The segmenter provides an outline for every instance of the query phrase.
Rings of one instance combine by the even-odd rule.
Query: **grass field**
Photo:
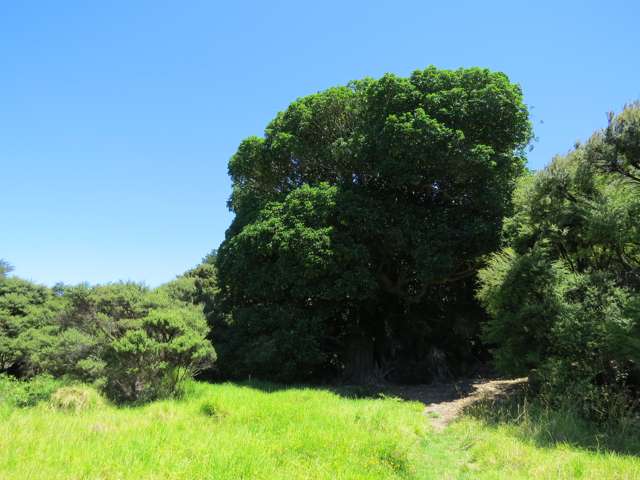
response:
[[[282,389],[224,384],[191,383],[183,400],[163,401],[140,407],[122,408],[101,404],[78,413],[56,409],[46,402],[31,408],[18,408],[0,403],[0,479],[261,479],[435,479],[446,478],[477,479],[557,478],[628,479],[640,478],[640,458],[635,456],[595,451],[563,443],[541,441],[542,432],[532,433],[531,426],[496,425],[466,416],[439,433],[431,429],[423,413],[424,405],[390,398],[374,399],[346,398],[325,390],[298,388]]]

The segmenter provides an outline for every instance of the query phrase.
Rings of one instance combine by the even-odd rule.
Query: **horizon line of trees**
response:
[[[206,263],[171,282],[154,289],[132,282],[122,282],[91,286],[84,284],[73,286],[58,284],[50,288],[16,277],[8,277],[9,267],[5,261],[0,274],[0,373],[23,379],[29,379],[45,375],[92,384],[116,402],[141,402],[173,395],[181,390],[185,379],[193,377],[214,364],[217,354],[207,337],[209,330],[199,299],[209,279],[200,277],[207,269]]]

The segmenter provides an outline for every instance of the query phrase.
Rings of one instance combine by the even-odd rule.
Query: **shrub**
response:
[[[91,287],[84,285],[73,287],[56,286],[53,290],[19,279],[1,277],[0,282],[0,373],[6,371],[20,378],[31,378],[41,373],[89,383],[104,390],[113,399],[119,401],[140,401],[178,394],[182,382],[212,364],[216,353],[207,338],[209,331],[201,308],[194,304],[195,278],[178,280],[155,290],[133,283],[120,283]],[[11,390],[18,403],[32,404],[42,380],[35,378],[33,382],[16,384]]]
[[[496,365],[504,372],[518,374],[530,373],[535,390],[553,406],[571,402],[583,416],[603,421],[633,407],[640,388],[640,230],[637,225],[640,214],[640,188],[636,157],[629,155],[640,140],[640,105],[628,107],[619,117],[613,117],[610,128],[594,135],[586,145],[579,146],[566,157],[558,157],[544,170],[522,181],[514,195],[515,213],[505,222],[504,235],[507,248],[489,258],[486,267],[480,271],[478,297],[491,317],[484,329],[484,340],[494,347]]]
[[[60,300],[51,293],[50,289],[15,277],[5,278],[0,275],[0,372],[10,372],[19,377],[32,376],[42,372],[32,361],[33,355],[39,351],[43,341],[48,337],[42,333],[51,333],[61,306]]]
[[[106,370],[106,383],[105,390],[109,397],[117,401],[143,401],[175,395],[185,380],[191,378],[204,368],[209,367],[215,360],[215,351],[206,337],[207,329],[206,323],[200,311],[195,307],[185,307],[181,309],[169,309],[153,311],[139,321],[129,323],[124,333],[110,343],[105,352]]]

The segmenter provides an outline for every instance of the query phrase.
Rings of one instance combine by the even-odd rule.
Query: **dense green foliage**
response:
[[[125,401],[140,401],[174,394],[183,380],[210,366],[215,359],[215,352],[207,339],[208,329],[201,307],[196,304],[197,289],[195,278],[180,278],[153,291],[137,284],[121,283],[91,287],[82,285],[75,287],[56,286],[52,290],[15,277],[0,278],[0,373],[7,372],[24,379],[43,373],[94,383],[101,388],[113,399]]]
[[[29,376],[35,374],[37,369],[30,360],[32,356],[37,355],[39,351],[41,334],[48,334],[50,325],[54,322],[62,307],[60,299],[54,295],[50,289],[15,277],[0,278],[0,372],[11,372],[19,376]]]
[[[236,215],[217,257],[219,280],[215,309],[210,313],[214,342],[220,354],[219,366],[224,376],[256,376],[284,380],[317,378],[338,373],[359,381],[376,376],[405,381],[426,381],[474,361],[479,320],[483,316],[473,297],[473,279],[479,257],[497,248],[502,216],[507,212],[514,183],[524,166],[523,149],[530,138],[530,128],[520,89],[503,74],[480,69],[445,71],[431,67],[403,79],[389,74],[377,80],[367,79],[298,99],[270,123],[263,138],[251,137],[243,141],[228,165],[234,188],[229,204]]]
[[[577,403],[587,415],[602,418],[616,413],[616,406],[637,396],[640,385],[640,219],[640,180],[638,173],[640,134],[640,104],[627,107],[620,115],[611,118],[609,127],[564,157],[558,157],[544,170],[523,180],[515,193],[515,214],[505,221],[504,235],[507,248],[491,257],[487,267],[481,271],[479,297],[491,315],[485,334],[486,341],[494,345],[496,363],[503,372],[514,374],[534,373],[532,378],[552,400],[570,399]]]

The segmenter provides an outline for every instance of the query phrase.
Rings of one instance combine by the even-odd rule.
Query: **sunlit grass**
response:
[[[480,420],[465,418],[451,425],[440,434],[431,430],[421,404],[390,399],[359,399],[345,398],[326,390],[299,388],[278,389],[268,385],[253,387],[230,384],[212,385],[193,382],[183,400],[163,401],[140,407],[124,408],[105,404],[80,412],[57,410],[45,403],[32,408],[15,408],[0,404],[0,479],[397,479],[572,478],[640,478],[640,462],[637,457],[592,451],[565,444],[542,445],[524,437],[516,425],[490,425]]]
[[[147,406],[134,408],[118,408],[111,406],[80,413],[54,411],[46,405],[5,413],[0,428],[0,479],[121,478],[125,479],[156,478],[194,479],[201,478],[231,479],[252,478],[328,478],[413,478],[421,474],[426,429],[419,404],[398,402],[391,400],[348,400],[326,391],[296,389],[268,392],[242,386],[195,384],[184,400],[157,402]]]
[[[457,446],[465,459],[464,464],[455,478],[502,479],[633,479],[640,478],[640,460],[637,456],[624,455],[608,451],[593,451],[563,442],[550,442],[548,446],[542,446],[533,439],[524,439],[519,426],[509,425],[488,426],[481,421],[465,418],[449,427],[443,435],[447,444]]]

